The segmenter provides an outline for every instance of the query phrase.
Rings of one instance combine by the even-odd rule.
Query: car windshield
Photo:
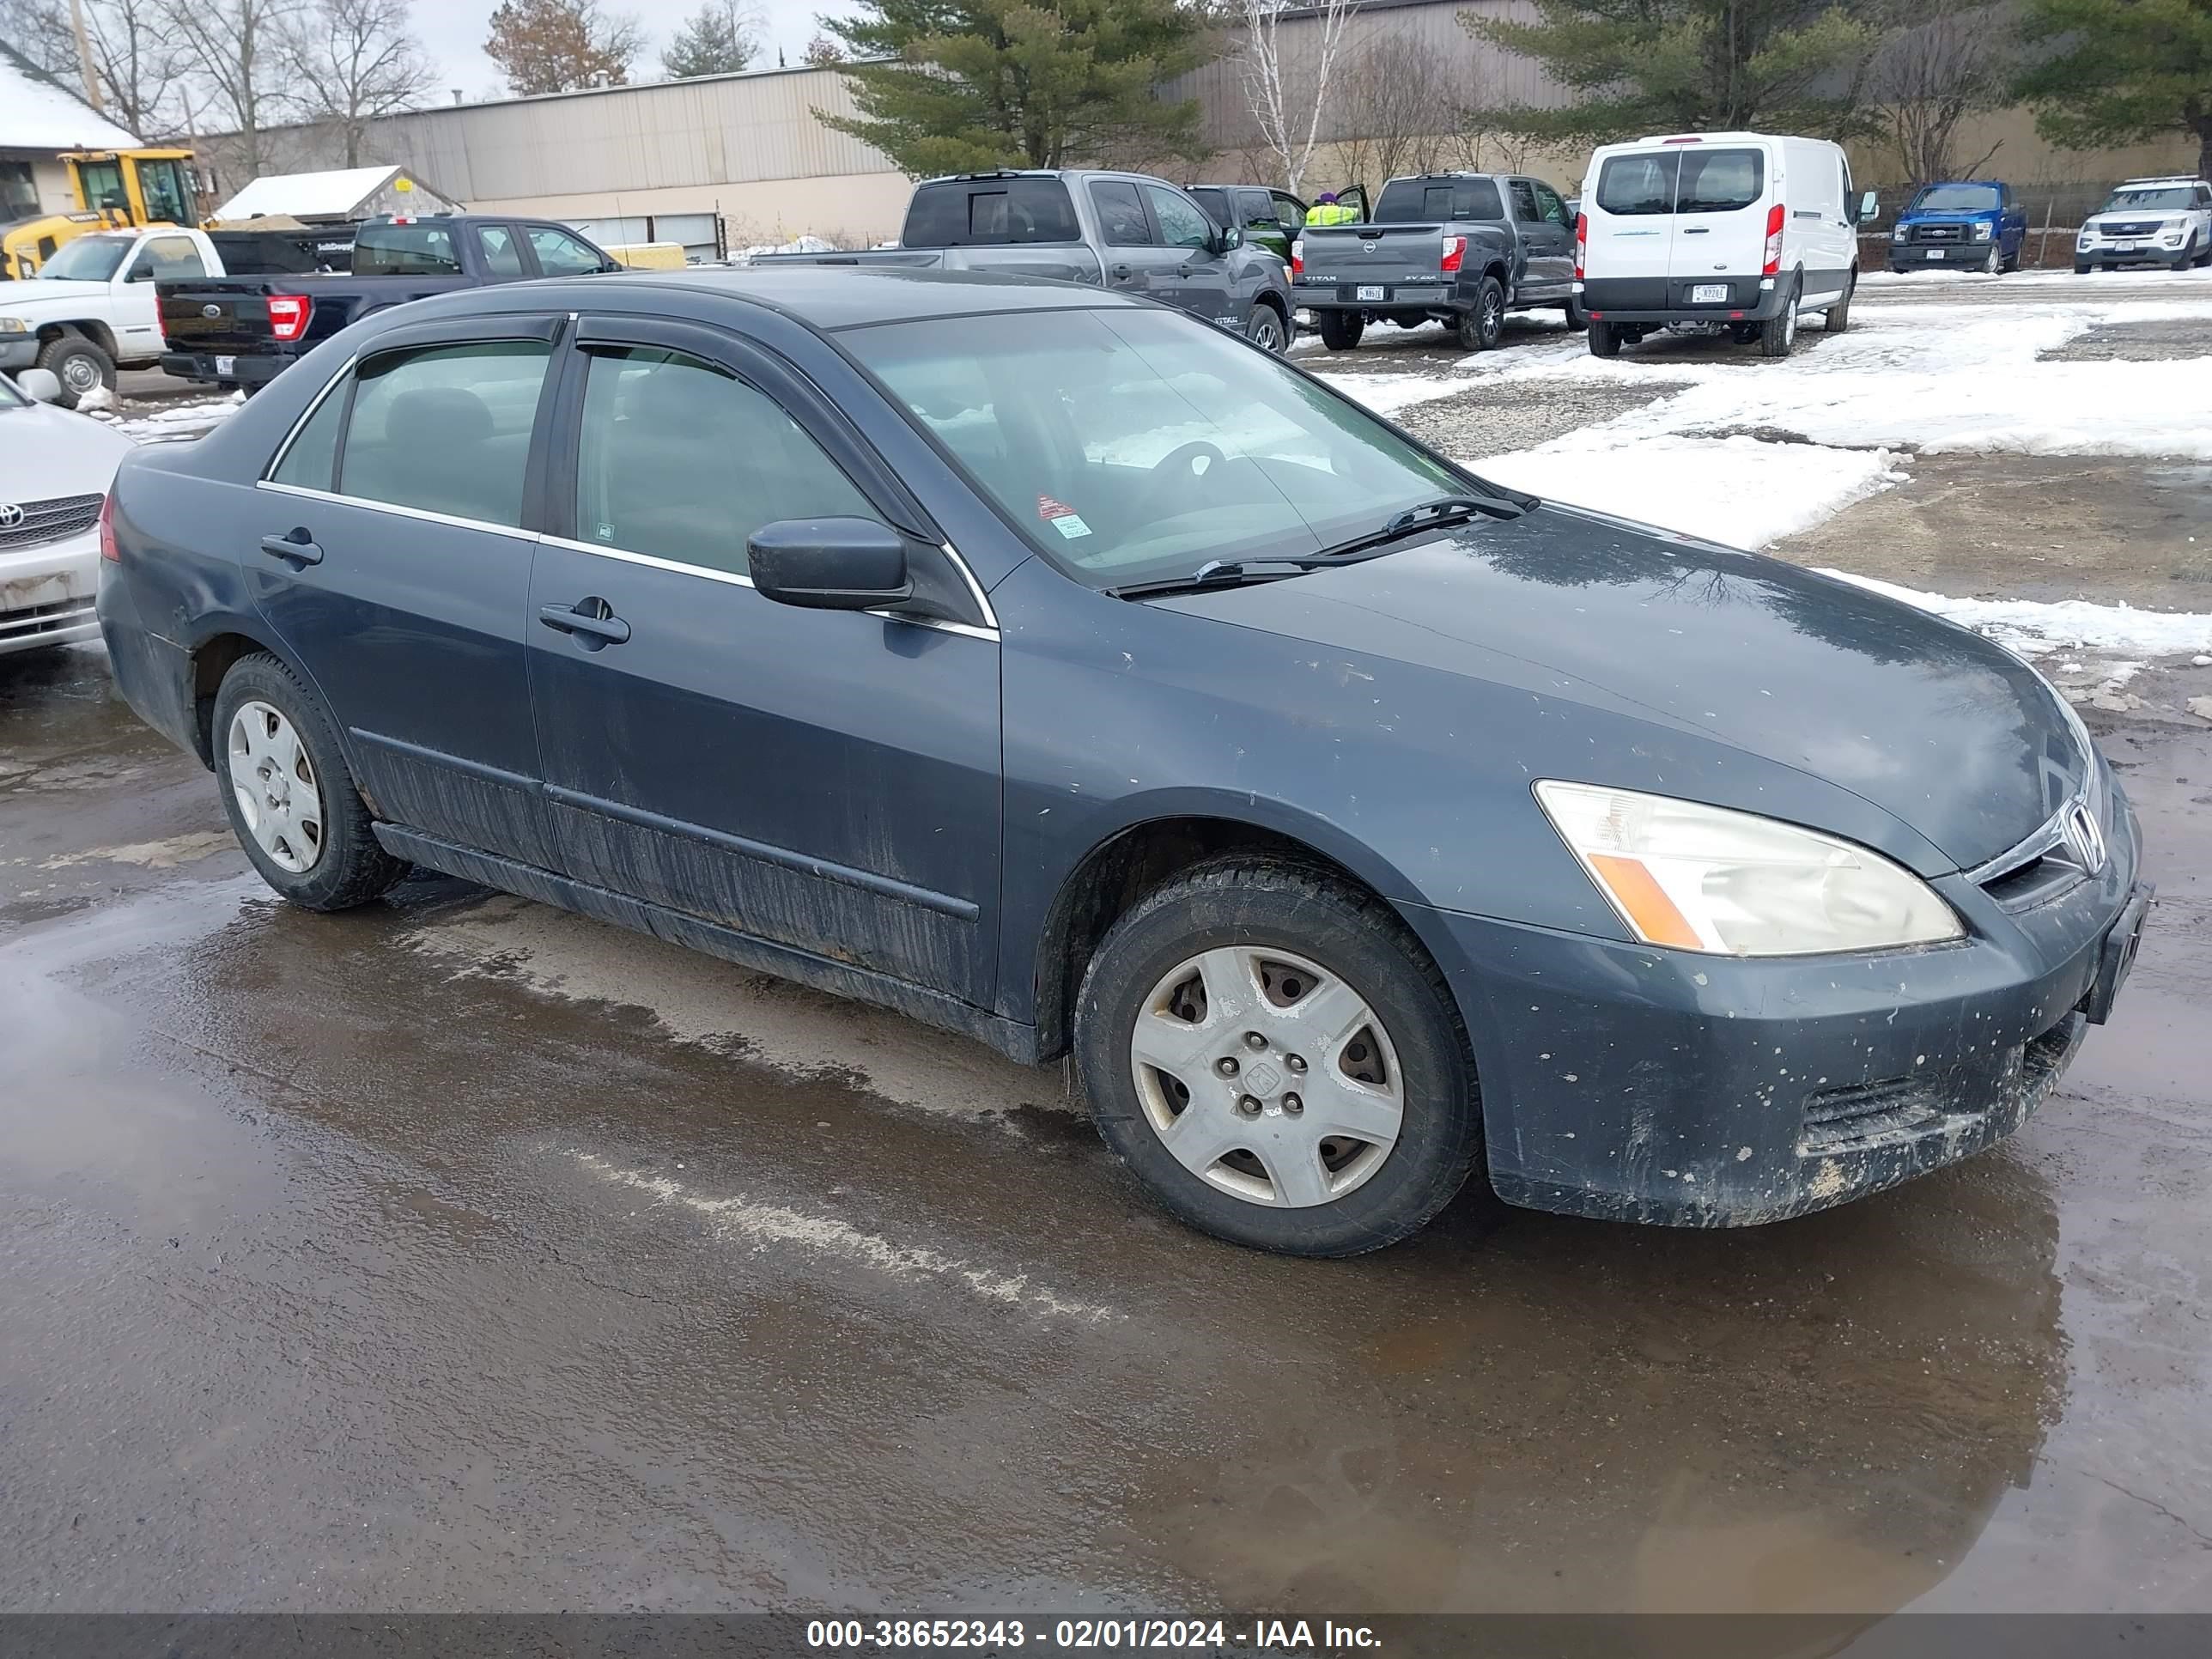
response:
[[[2192,205],[2194,189],[2186,184],[2169,186],[2126,188],[2116,189],[2100,211],[2126,210],[2153,209],[2186,209]]]
[[[90,235],[66,243],[35,272],[40,279],[106,282],[111,279],[136,240],[135,237]]]
[[[10,379],[3,374],[0,374],[0,412],[6,412],[15,409],[30,406],[32,401],[17,389]]]
[[[1381,527],[1392,514],[1443,494],[1466,493],[1469,479],[1419,451],[1371,416],[1267,355],[1179,314],[1133,309],[988,315],[850,329],[838,339],[950,453],[1030,542],[1078,579],[1099,588],[1183,576],[1210,562],[1302,555]]]
[[[1946,184],[1929,186],[1919,192],[1910,204],[1907,212],[1966,212],[1994,210],[2000,205],[1997,190],[1990,185],[1966,184]]]

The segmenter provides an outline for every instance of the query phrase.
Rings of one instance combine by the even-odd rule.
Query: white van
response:
[[[1602,358],[1662,327],[1727,331],[1741,344],[1757,341],[1766,357],[1788,356],[1801,313],[1823,314],[1828,332],[1843,331],[1857,275],[1857,225],[1873,214],[1873,192],[1856,204],[1845,152],[1831,142],[1742,131],[1656,137],[1597,149],[1584,178],[1576,230],[1575,290],[1589,316],[1589,349]]]

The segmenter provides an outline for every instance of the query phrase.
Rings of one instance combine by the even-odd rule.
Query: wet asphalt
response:
[[[363,912],[316,917],[276,903],[228,838],[210,775],[137,724],[93,649],[0,663],[0,1609],[1272,1609],[1312,1615],[1459,1609],[2212,1609],[2212,731],[2136,722],[2100,728],[2140,806],[2164,898],[2120,1012],[2021,1135],[1962,1167],[1834,1212],[1740,1234],[1665,1233],[1508,1211],[1472,1191],[1413,1244],[1347,1263],[1284,1261],[1216,1243],[1161,1218],[1122,1180],[1054,1073],[1018,1070],[967,1042],[463,884],[419,878]]]

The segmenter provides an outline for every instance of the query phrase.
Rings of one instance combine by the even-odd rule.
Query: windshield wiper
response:
[[[1109,587],[1103,591],[1111,597],[1130,599],[1178,592],[1236,586],[1287,579],[1320,567],[1340,562],[1334,556],[1318,555],[1273,556],[1245,561],[1212,560],[1186,574]]]
[[[1504,520],[1518,519],[1538,502],[1532,497],[1519,500],[1467,495],[1454,495],[1437,497],[1394,514],[1381,529],[1320,550],[1315,557],[1332,560],[1404,538],[1407,536],[1480,515]]]

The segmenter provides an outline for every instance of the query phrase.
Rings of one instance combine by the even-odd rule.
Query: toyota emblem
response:
[[[25,509],[18,504],[10,502],[0,502],[0,530],[14,529],[21,526],[26,518]]]
[[[2106,861],[2106,849],[2101,831],[2086,802],[2076,802],[2069,811],[2062,832],[2063,842],[2086,873],[2094,874],[2102,870]]]
[[[202,305],[201,314],[204,318],[211,319],[219,318],[222,313],[220,305],[213,303]]]

